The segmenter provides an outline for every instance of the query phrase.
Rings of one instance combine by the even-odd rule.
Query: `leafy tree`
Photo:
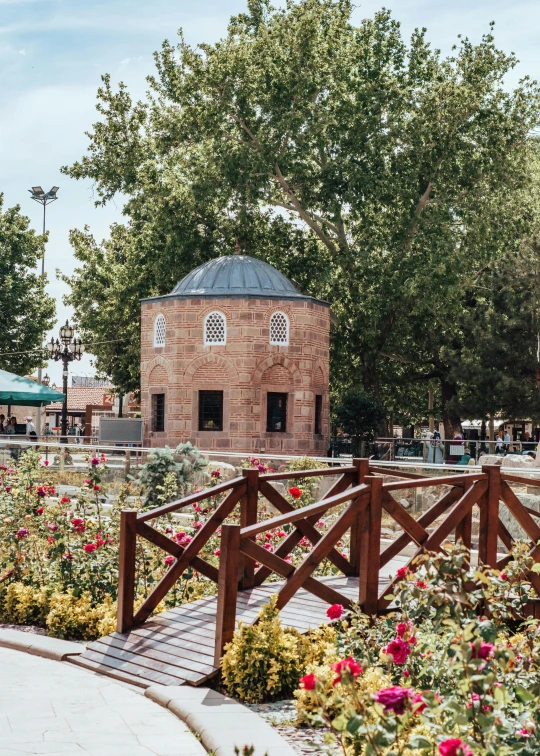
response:
[[[511,93],[503,81],[517,61],[496,48],[491,30],[477,46],[463,38],[448,59],[429,46],[423,29],[415,31],[408,45],[402,39],[398,23],[384,10],[354,28],[350,20],[352,5],[348,0],[290,0],[284,9],[273,9],[266,0],[248,0],[248,12],[232,18],[225,39],[193,49],[181,38],[177,48],[166,41],[156,57],[157,75],[149,79],[151,90],[148,102],[133,103],[123,84],[115,94],[107,76],[97,98],[101,121],[93,127],[88,155],[64,171],[75,178],[92,178],[101,203],[121,192],[128,197],[125,245],[135,256],[118,267],[119,283],[133,273],[133,260],[146,295],[169,291],[171,275],[233,248],[237,238],[243,251],[275,263],[310,292],[331,301],[337,320],[332,345],[333,385],[362,385],[378,400],[386,400],[403,381],[440,380],[443,412],[449,428],[460,423],[453,404],[459,386],[450,380],[447,352],[452,350],[466,303],[464,293],[472,280],[504,250],[516,231],[508,198],[526,183],[526,142],[538,118],[538,88],[526,79]],[[74,305],[84,328],[84,280],[93,268],[85,262],[72,280]],[[135,350],[126,358],[135,376]]]
[[[385,408],[370,394],[358,388],[352,388],[342,393],[333,410],[333,418],[336,425],[345,433],[351,437],[353,445],[353,456],[357,456],[361,450],[362,442],[370,441],[374,439],[380,425],[381,421],[385,419],[386,413]]]
[[[45,291],[46,279],[38,274],[37,266],[42,257],[46,238],[38,235],[29,228],[29,219],[20,213],[20,206],[3,210],[3,195],[0,193],[0,368],[22,375],[28,374],[43,361],[42,351],[43,335],[54,323],[55,313],[55,302]]]

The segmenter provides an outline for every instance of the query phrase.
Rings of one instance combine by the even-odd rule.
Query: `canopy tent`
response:
[[[0,369],[0,405],[44,406],[52,402],[63,402],[65,397],[63,393],[54,390],[34,381],[16,375]]]

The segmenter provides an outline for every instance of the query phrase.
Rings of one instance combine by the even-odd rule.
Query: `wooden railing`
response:
[[[256,469],[242,470],[242,476],[146,512],[124,510],[121,516],[121,528],[117,630],[122,633],[145,621],[189,566],[218,584],[215,650],[215,662],[218,667],[225,644],[231,640],[235,629],[238,591],[261,585],[273,572],[285,580],[277,588],[277,606],[282,609],[301,588],[325,601],[350,606],[350,598],[312,575],[324,559],[329,560],[341,574],[358,578],[358,601],[366,613],[373,615],[387,609],[395,580],[380,593],[379,571],[412,542],[417,548],[406,564],[414,572],[416,556],[421,553],[441,551],[445,541],[452,533],[470,549],[472,544],[473,506],[479,507],[478,558],[485,565],[502,569],[512,557],[508,554],[499,559],[497,551],[498,538],[509,551],[515,542],[499,516],[499,504],[501,500],[531,540],[531,557],[540,562],[540,527],[533,518],[540,518],[540,513],[523,505],[510,487],[509,482],[540,487],[540,481],[502,472],[500,466],[485,466],[482,471],[436,477],[378,467],[363,459],[355,459],[350,467],[263,474]],[[183,547],[147,523],[160,516],[175,512],[223,492],[227,494],[188,545]],[[134,614],[136,542],[138,535],[177,559]],[[319,502],[297,509],[273,486],[271,482],[337,475],[336,480]],[[448,491],[416,520],[391,495],[395,490],[448,486]],[[258,535],[283,526],[294,526],[273,553],[255,542]],[[221,526],[219,569],[198,556],[206,543]],[[402,531],[392,543],[382,548],[381,529],[383,512],[397,523]],[[286,559],[303,538],[309,540],[312,548],[296,568]],[[258,522],[259,497],[265,497],[280,514]],[[335,520],[326,533],[320,533],[316,525],[321,516],[339,507]],[[348,559],[336,549],[336,544],[350,530],[350,555]],[[225,522],[238,504],[240,508],[240,525]],[[531,571],[527,577],[540,596],[540,575]],[[402,479],[387,482],[381,477]]]

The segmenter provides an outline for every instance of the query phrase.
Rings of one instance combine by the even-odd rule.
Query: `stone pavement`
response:
[[[186,726],[170,712],[127,686],[64,663],[30,655],[6,648],[0,648],[0,756],[23,756],[27,754],[46,754],[52,756],[205,756],[206,751]]]

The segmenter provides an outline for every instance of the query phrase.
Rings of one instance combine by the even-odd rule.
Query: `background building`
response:
[[[167,295],[142,300],[141,355],[141,407],[145,425],[145,445],[160,446],[190,440],[202,449],[325,455],[328,447],[328,405],[330,304],[298,292],[294,285],[271,265],[247,256],[235,255],[215,259],[192,271]]]

